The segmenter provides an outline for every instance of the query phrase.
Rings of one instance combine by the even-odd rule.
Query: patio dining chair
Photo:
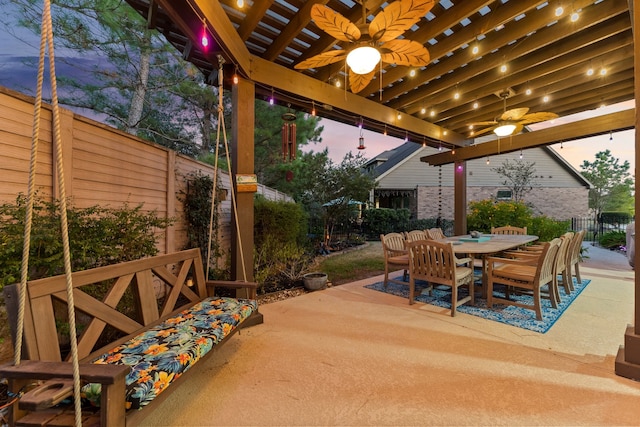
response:
[[[402,284],[406,284],[408,276],[409,261],[408,254],[406,247],[406,241],[403,235],[399,233],[380,234],[384,256],[385,266],[384,285],[385,289],[388,285],[388,282],[393,282]],[[403,269],[403,281],[399,281],[394,279],[389,279],[389,272],[394,270]]]
[[[473,270],[470,258],[465,266],[458,266],[452,244],[449,242],[427,241],[408,242],[407,246],[409,253],[409,303],[414,304],[415,280],[423,280],[429,283],[429,290],[432,294],[434,285],[443,285],[451,287],[451,316],[455,316],[457,307],[469,301],[474,304],[474,295]],[[458,300],[458,291],[460,286],[468,286],[469,295]]]
[[[496,227],[492,227],[491,230],[491,234],[514,235],[526,235],[527,233],[527,227],[517,227],[506,225],[508,226]]]
[[[553,288],[555,271],[554,267],[555,259],[561,243],[560,237],[549,242],[545,242],[541,253],[537,256],[516,259],[493,257],[487,259],[488,268],[487,301],[487,306],[491,309],[494,303],[513,305],[535,311],[537,320],[542,320],[541,301],[542,287],[548,286],[548,294],[555,309],[558,304],[554,305],[555,297]],[[522,290],[531,292],[534,301],[531,305],[510,299],[511,290]],[[505,285],[505,297],[495,297],[493,287],[497,284]]]
[[[411,230],[413,231],[409,231],[406,235],[406,238],[407,242],[411,242],[421,240],[429,240],[429,236],[425,230]]]
[[[566,267],[567,283],[572,291],[574,290],[573,281],[573,276],[572,271],[575,271],[575,276],[578,283],[582,283],[579,269],[579,265],[581,261],[580,256],[582,243],[586,230],[583,229],[575,233],[566,254]]]
[[[430,239],[434,240],[445,239],[446,237],[441,228],[436,227],[426,230],[425,230]]]

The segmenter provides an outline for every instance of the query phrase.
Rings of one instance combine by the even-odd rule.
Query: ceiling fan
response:
[[[429,64],[430,55],[426,48],[418,42],[404,39],[396,39],[426,15],[434,5],[435,0],[399,0],[390,4],[377,14],[371,23],[367,24],[365,0],[362,0],[363,16],[361,25],[356,25],[339,13],[322,4],[313,5],[310,14],[316,25],[328,34],[340,41],[351,44],[346,49],[333,49],[314,56],[295,65],[295,69],[307,69],[325,66],[345,59],[349,67],[349,82],[352,93],[357,93],[367,86],[375,74],[376,66],[380,61],[392,64],[419,67]]]
[[[557,118],[557,114],[549,112],[537,112],[528,114],[529,108],[525,107],[506,110],[506,101],[510,94],[507,89],[499,94],[504,103],[504,111],[499,117],[492,121],[488,121],[473,123],[469,126],[473,128],[477,126],[487,126],[486,128],[473,132],[474,137],[493,131],[499,137],[520,133],[525,125],[541,122]]]

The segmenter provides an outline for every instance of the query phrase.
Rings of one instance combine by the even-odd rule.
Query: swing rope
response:
[[[237,206],[232,176],[232,167],[229,155],[229,149],[224,117],[223,88],[223,71],[224,59],[218,55],[219,68],[218,73],[218,81],[219,85],[218,96],[218,117],[216,143],[214,166],[214,175],[211,202],[211,212],[210,217],[206,277],[208,280],[210,268],[210,255],[212,243],[212,238],[214,214],[218,173],[218,167],[220,138],[221,132],[223,135],[225,154],[228,161],[229,174],[229,181],[231,196],[232,208],[234,215],[243,276],[243,281],[247,282],[247,276],[242,241],[238,219]]]
[[[27,211],[26,211],[19,296],[18,323],[14,353],[14,362],[16,366],[20,364],[23,335],[26,292],[33,212],[33,201],[35,194],[35,180],[42,100],[42,90],[44,75],[45,42],[49,58],[50,81],[52,94],[53,140],[56,156],[56,170],[60,197],[60,211],[68,312],[73,373],[75,422],[76,427],[81,427],[80,381],[72,277],[71,272],[70,249],[68,232],[67,209],[62,150],[59,107],[58,102],[51,14],[51,5],[50,0],[44,0],[41,33],[40,54],[37,81],[37,93],[34,108],[34,117],[32,135],[32,143],[28,190]]]

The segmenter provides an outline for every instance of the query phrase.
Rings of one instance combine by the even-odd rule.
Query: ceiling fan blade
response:
[[[392,63],[397,65],[401,65],[417,67],[429,65],[430,55],[427,49],[421,44],[415,41],[411,41],[404,39],[395,39],[385,43],[382,47],[383,52],[381,55],[381,61],[388,63]]]
[[[357,93],[364,89],[372,80],[377,70],[375,69],[367,74],[361,75],[363,74],[357,74],[350,70],[349,71],[349,82],[352,93]]]
[[[478,130],[473,130],[473,136],[476,137],[480,136],[487,133],[492,132],[496,126],[495,125],[484,129]]]
[[[505,121],[516,121],[521,119],[529,110],[529,108],[525,107],[521,108],[518,108],[505,111],[500,117],[500,120]]]
[[[474,126],[472,127],[481,126],[491,126],[496,125],[499,123],[496,121],[484,121],[482,122],[477,122],[471,123],[467,126]]]
[[[373,20],[369,26],[369,34],[374,41],[386,42],[394,39],[410,28],[428,13],[435,4],[435,0],[398,0],[386,6]]]
[[[524,128],[523,124],[519,122],[520,123],[516,123],[516,126],[514,130],[511,135],[514,135],[520,133],[523,129]]]
[[[316,68],[324,66],[343,60],[347,54],[347,50],[342,50],[334,49],[314,56],[295,65],[294,68],[297,69],[307,69]]]
[[[527,114],[521,118],[522,119],[518,122],[524,125],[541,122],[558,118],[557,114],[549,112],[537,112],[533,113]]]
[[[347,19],[347,18],[324,5],[316,4],[312,6],[310,14],[311,17],[317,26],[331,36],[341,41],[348,42],[352,42],[356,41],[361,37],[361,33],[357,26]]]

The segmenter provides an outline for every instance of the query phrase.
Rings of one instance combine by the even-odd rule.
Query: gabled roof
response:
[[[382,161],[383,163],[375,167],[373,171],[377,179],[381,177],[386,173],[392,170],[409,159],[415,154],[419,152],[422,146],[416,143],[410,142],[405,142],[405,143],[393,149],[385,151],[374,157],[365,164],[365,168],[368,168],[369,166]]]
[[[385,151],[374,157],[365,164],[365,169],[369,168],[373,165],[378,164],[372,170],[378,180],[408,161],[415,155],[422,155],[421,150],[423,147],[419,144],[411,142],[407,142],[395,148]],[[559,153],[549,146],[542,146],[543,151],[548,154],[550,158],[556,162],[571,175],[588,188],[594,187],[581,173],[562,157]]]

